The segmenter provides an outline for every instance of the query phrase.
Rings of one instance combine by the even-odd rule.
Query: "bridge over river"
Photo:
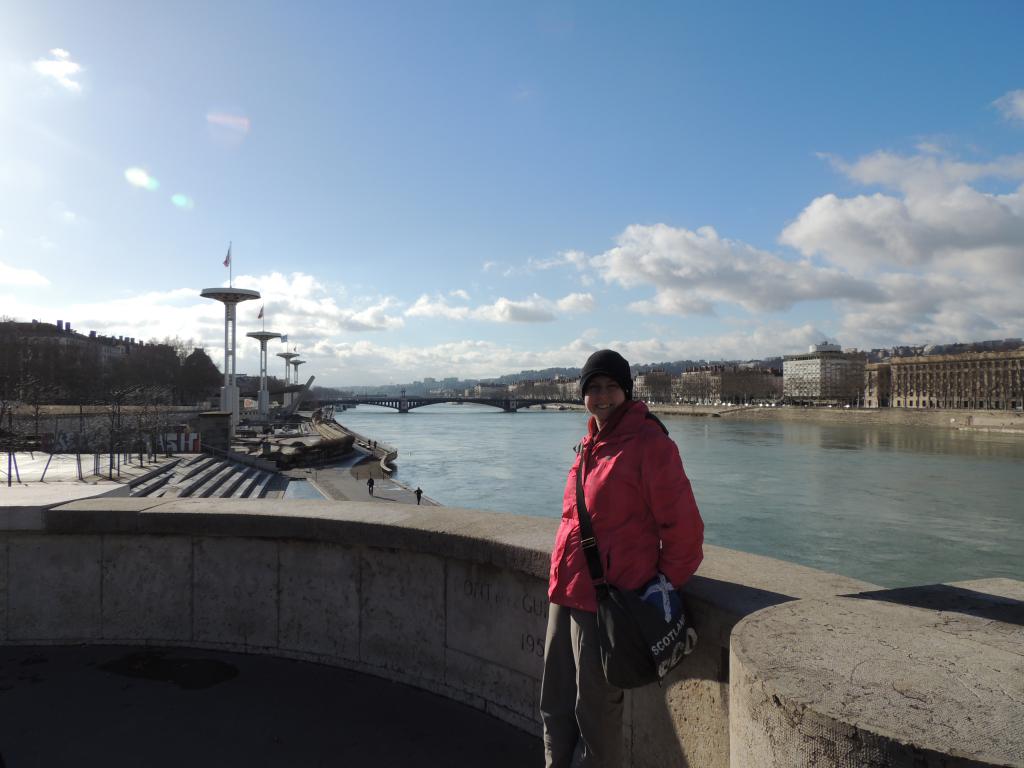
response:
[[[321,404],[338,406],[373,405],[395,409],[400,413],[407,413],[412,409],[431,405],[449,403],[471,403],[492,406],[511,413],[523,408],[540,405],[555,405],[566,404],[571,402],[563,399],[525,398],[507,397],[503,398],[441,396],[439,397],[401,396],[379,394],[348,398],[321,400]]]

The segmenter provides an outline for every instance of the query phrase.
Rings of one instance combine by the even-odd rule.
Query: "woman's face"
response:
[[[602,427],[612,412],[627,399],[625,393],[616,381],[607,375],[595,375],[589,382],[584,397],[585,408],[596,418],[598,428]]]

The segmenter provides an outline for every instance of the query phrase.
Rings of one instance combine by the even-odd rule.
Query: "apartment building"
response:
[[[1016,410],[1024,408],[1024,346],[1016,350],[988,352],[971,352],[948,355],[923,355],[911,357],[895,357],[890,359],[891,401],[894,407],[918,408]]]
[[[785,356],[783,360],[783,394],[786,401],[795,404],[820,405],[856,405],[863,395],[866,354],[856,351],[843,352],[838,345],[822,343],[811,346],[807,354]]]

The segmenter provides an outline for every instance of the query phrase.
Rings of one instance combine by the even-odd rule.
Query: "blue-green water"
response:
[[[832,425],[665,416],[663,420],[677,442],[706,525],[707,542],[784,559],[892,587],[1000,576],[1024,579],[1024,440],[1017,436],[921,428]],[[508,414],[482,406],[441,404],[400,415],[392,410],[364,407],[338,414],[336,420],[367,436],[394,445],[399,450],[397,478],[447,505],[558,517],[566,474],[586,425],[583,412],[533,411]]]

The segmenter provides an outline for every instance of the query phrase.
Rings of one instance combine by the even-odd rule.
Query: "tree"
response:
[[[164,344],[150,344],[141,347],[133,348],[125,360],[123,371],[123,383],[136,385],[143,391],[148,402],[173,402],[178,392],[181,364],[174,348]]]
[[[181,367],[179,381],[179,391],[183,403],[194,403],[204,399],[217,390],[223,380],[223,375],[202,348],[196,348],[185,360]]]

